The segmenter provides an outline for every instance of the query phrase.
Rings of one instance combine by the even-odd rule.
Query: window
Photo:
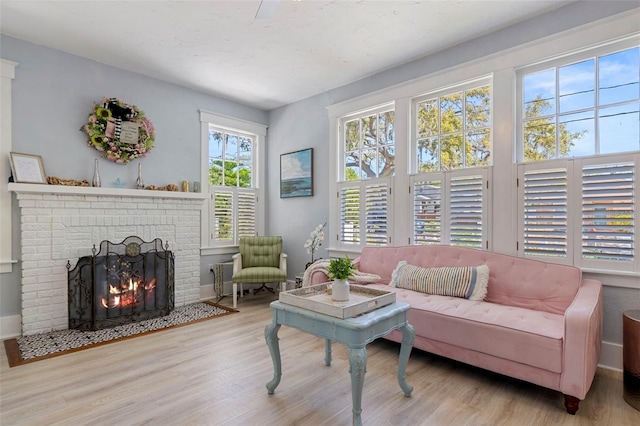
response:
[[[489,174],[492,147],[491,126],[492,118],[491,103],[491,86],[488,81],[474,82],[448,90],[416,98],[413,103],[413,150],[416,154],[412,167],[418,174],[412,176],[410,187],[413,203],[413,244],[447,244],[479,248],[488,248]]]
[[[212,237],[214,244],[235,244],[239,237],[257,235],[255,207],[258,200],[257,191],[254,187],[252,178],[254,137],[250,135],[244,135],[211,126],[209,130],[209,146],[208,171],[210,190],[213,198]]]
[[[343,160],[341,178],[338,184],[337,196],[340,211],[339,216],[340,228],[338,240],[342,246],[352,248],[367,245],[385,245],[391,242],[390,218],[391,198],[391,182],[390,177],[394,175],[395,165],[395,131],[394,127],[395,113],[391,106],[387,105],[373,110],[343,118],[341,127],[343,131],[341,138],[343,148],[342,155]]]
[[[4,236],[0,241],[0,274],[5,273],[10,273],[12,270],[12,264],[16,262],[12,260],[12,229],[11,194],[8,190],[6,179],[10,174],[8,168],[9,162],[3,160],[0,166],[0,176],[4,177],[0,185],[0,215],[4,218],[0,222],[0,233]],[[4,159],[8,158],[11,151],[12,144],[11,137],[11,109],[12,100],[11,95],[12,80],[15,78],[15,68],[18,64],[4,59],[0,59],[0,77],[1,81],[0,88],[1,93],[0,97],[1,101],[0,107],[1,111],[0,118],[0,157]]]
[[[260,172],[259,162],[260,143],[267,129],[263,126],[202,112],[203,139],[206,138],[203,151],[207,163],[203,173],[208,183],[208,189],[211,196],[206,226],[207,232],[205,239],[203,230],[203,238],[209,247],[230,247],[237,246],[240,236],[260,234],[263,225],[259,218],[263,217],[259,182]]]
[[[639,195],[638,175],[640,156],[640,47],[614,45],[526,69],[519,73],[520,93],[520,136],[516,151],[521,162],[518,166],[519,234],[518,253],[523,256],[540,257],[595,270],[640,271],[636,248],[640,239],[636,231],[638,216],[636,205]]]
[[[395,164],[395,145],[394,122],[395,114],[393,110],[387,108],[348,118],[344,123],[344,173],[343,180],[347,181],[373,179],[379,177],[393,176]]]
[[[623,152],[640,150],[640,47],[631,48],[568,62],[564,64],[539,70],[525,71],[521,74],[521,101],[522,143],[519,147],[519,159],[525,162]]]
[[[417,171],[426,172],[484,166],[490,165],[491,147],[491,85],[483,85],[416,99],[415,107]]]

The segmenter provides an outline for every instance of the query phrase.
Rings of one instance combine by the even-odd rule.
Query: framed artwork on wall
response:
[[[282,154],[280,158],[280,198],[287,198],[313,196],[313,148]]]
[[[28,183],[47,184],[47,181],[41,156],[35,155],[12,152],[10,152],[10,161],[14,182],[19,183]]]

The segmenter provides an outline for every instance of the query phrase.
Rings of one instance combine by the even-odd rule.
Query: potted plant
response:
[[[349,300],[349,285],[348,278],[353,277],[353,271],[357,268],[348,257],[342,258],[335,258],[330,260],[329,266],[327,271],[330,280],[333,280],[332,289],[332,299],[335,301],[345,301]]]

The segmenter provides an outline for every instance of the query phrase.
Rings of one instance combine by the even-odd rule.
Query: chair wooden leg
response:
[[[233,308],[235,309],[237,306],[237,283],[233,283],[233,287],[232,291],[233,295]]]
[[[281,282],[280,291],[282,292],[286,291],[287,287],[287,282]]]
[[[565,406],[567,410],[568,414],[575,415],[578,410],[580,401],[581,400],[573,396],[568,395],[564,395],[565,397]]]

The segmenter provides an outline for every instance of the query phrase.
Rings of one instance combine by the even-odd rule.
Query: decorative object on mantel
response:
[[[89,187],[89,182],[86,180],[79,181],[74,179],[66,179],[60,178],[53,176],[49,176],[47,179],[48,184],[52,185],[75,186]]]
[[[35,155],[12,152],[10,152],[10,163],[14,182],[19,183],[27,183],[46,184],[47,182],[42,160],[41,156]]]
[[[149,185],[144,188],[144,189],[148,190],[165,191],[172,191],[174,192],[179,191],[179,187],[177,185],[173,184],[168,184],[168,185],[161,187],[160,187],[153,185]]]
[[[330,280],[334,280],[331,287],[332,297],[334,301],[349,301],[349,284],[348,279],[353,276],[353,272],[356,268],[355,266],[348,257],[342,258],[335,258],[330,260],[329,265],[327,269]]]
[[[119,177],[118,179],[117,177],[116,181],[112,182],[112,185],[113,187],[122,189],[126,186],[126,182],[122,182]]]
[[[101,185],[101,181],[99,171],[99,166],[98,159],[95,159],[94,168],[94,172],[92,182],[92,186],[95,187],[100,187]]]
[[[304,246],[307,250],[307,254],[311,254],[311,261],[306,264],[305,271],[310,265],[314,263],[314,254],[321,246],[325,236],[323,230],[326,225],[326,222],[323,223],[318,225],[310,234],[310,238],[305,242]]]
[[[136,188],[139,189],[144,189],[144,183],[142,177],[142,165],[140,162],[138,165],[138,176],[136,182]]]
[[[80,130],[85,132],[89,136],[88,145],[100,151],[103,157],[111,161],[122,164],[126,164],[133,159],[143,157],[153,148],[155,137],[155,131],[152,122],[145,116],[144,112],[135,106],[123,102],[118,99],[104,97],[101,102],[96,104],[93,110],[89,115],[88,121]]]

